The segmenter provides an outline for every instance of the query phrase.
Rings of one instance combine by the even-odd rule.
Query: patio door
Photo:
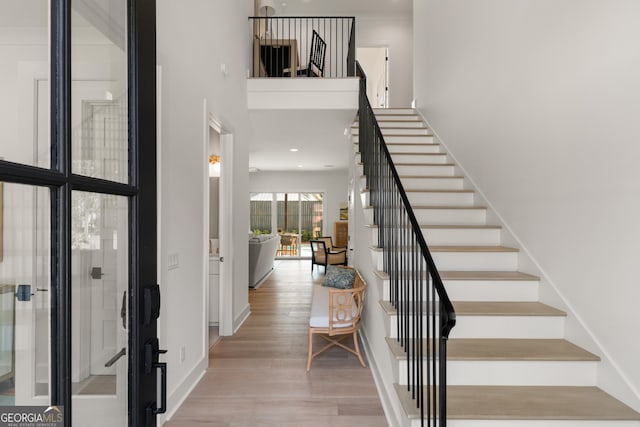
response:
[[[281,240],[280,245],[276,254],[277,258],[311,258],[310,240],[323,235],[323,204],[324,194],[320,192],[282,192],[278,193],[264,192],[262,193],[250,193],[250,227],[254,234],[279,233]]]
[[[64,412],[64,426],[156,426],[156,414],[164,412],[166,404],[166,365],[161,362],[156,328],[161,305],[157,277],[156,195],[155,0],[33,0],[0,3],[0,89],[3,94],[0,105],[0,268],[0,405],[54,405]]]

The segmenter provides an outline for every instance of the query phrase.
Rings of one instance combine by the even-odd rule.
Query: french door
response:
[[[265,234],[277,232],[280,236],[280,244],[276,256],[280,258],[311,258],[311,250],[309,241],[323,235],[323,203],[324,193],[306,192],[266,193],[250,193],[250,228],[254,234]]]
[[[23,0],[0,3],[0,148],[0,405],[17,406],[32,405],[55,406],[64,412],[64,425],[80,427],[156,426],[156,414],[163,412],[166,405],[166,365],[161,362],[156,322],[160,312],[160,297],[156,274],[156,115],[155,0]]]

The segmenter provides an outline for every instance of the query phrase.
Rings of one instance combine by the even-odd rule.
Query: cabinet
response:
[[[338,221],[334,223],[334,239],[333,243],[335,247],[348,247],[348,221]]]
[[[219,323],[219,257],[210,257],[209,260],[209,326],[217,326]]]

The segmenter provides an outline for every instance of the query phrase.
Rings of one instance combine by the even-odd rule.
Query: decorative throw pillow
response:
[[[326,274],[322,284],[323,286],[332,287],[340,289],[349,289],[353,288],[353,283],[356,275],[355,269],[347,268],[342,268],[330,265],[326,267]]]

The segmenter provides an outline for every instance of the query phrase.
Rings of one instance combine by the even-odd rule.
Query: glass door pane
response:
[[[300,223],[300,198],[298,193],[276,193],[278,219],[277,220],[277,228],[281,238],[280,246],[277,255],[286,257],[291,256],[295,257],[299,256],[300,246],[300,235],[299,231]]]
[[[0,405],[48,405],[50,392],[49,382],[50,374],[50,276],[50,193],[48,189],[23,185],[0,183]]]
[[[268,234],[272,233],[272,213],[273,193],[250,193],[250,229],[254,235],[261,234]]]
[[[74,191],[72,199],[72,355],[73,425],[110,426],[126,426],[127,422],[128,328],[127,322],[128,256],[128,203],[125,197]]]
[[[71,100],[72,134],[72,173],[126,183],[128,179],[128,151],[127,56],[126,0],[108,0],[106,1],[84,1],[72,2],[72,95]]]
[[[50,69],[49,56],[50,52],[49,33],[49,0],[31,0],[29,1],[2,1],[0,8],[0,95],[0,158],[13,162],[50,168],[49,123],[49,75]]]
[[[300,193],[301,203],[301,209],[300,218],[301,224],[300,228],[301,240],[301,244],[300,255],[304,257],[311,257],[311,250],[309,240],[322,236],[323,224],[323,193]]]

